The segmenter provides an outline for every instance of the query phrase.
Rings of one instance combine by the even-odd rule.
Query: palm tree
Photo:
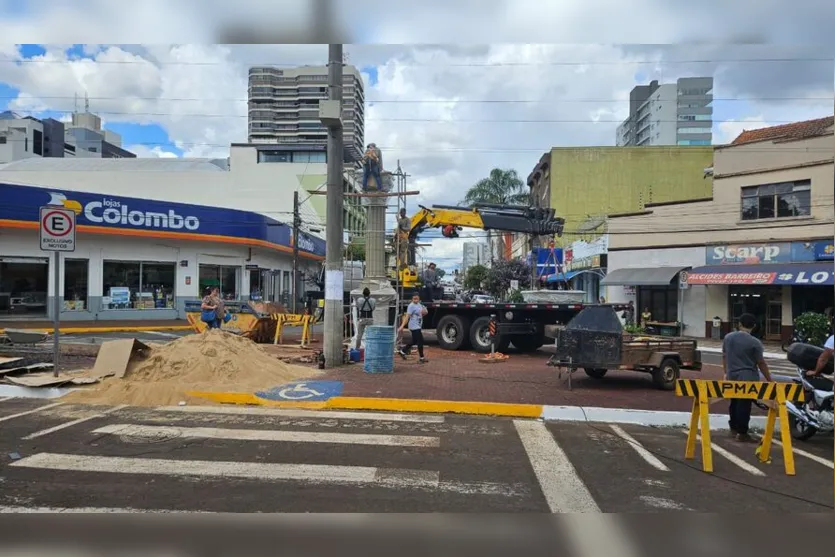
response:
[[[480,180],[468,190],[461,204],[470,205],[478,203],[486,203],[508,205],[530,206],[531,200],[530,192],[526,190],[525,184],[520,178],[516,170],[493,168],[488,177]],[[493,258],[492,233],[488,230],[487,235],[490,247],[491,261]]]

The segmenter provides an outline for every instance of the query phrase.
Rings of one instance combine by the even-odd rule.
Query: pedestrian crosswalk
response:
[[[680,428],[658,428],[627,424],[547,422],[477,417],[225,407],[88,407],[58,402],[12,399],[0,402],[0,454],[13,455],[0,470],[0,513],[20,509],[128,509],[139,512],[482,512],[486,511],[561,512],[648,512],[672,510],[719,511],[725,510],[818,511],[831,502],[832,437],[815,438],[795,448],[797,477],[784,476],[779,442],[768,465],[757,461],[753,445],[742,445],[719,432],[712,435],[715,474],[704,474],[698,461],[683,460],[685,435]]]

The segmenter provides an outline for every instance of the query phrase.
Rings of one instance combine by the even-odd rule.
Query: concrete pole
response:
[[[366,262],[365,277],[361,284],[362,288],[369,288],[376,303],[373,319],[375,325],[390,325],[389,318],[389,309],[396,299],[397,293],[392,286],[386,271],[385,240],[386,211],[389,201],[389,197],[369,197],[363,199],[367,215],[366,238]],[[361,290],[352,292],[352,297],[361,295]]]
[[[327,206],[325,286],[324,329],[323,353],[326,369],[342,365],[343,355],[344,284],[343,259],[343,210],[344,206],[343,183],[343,141],[341,120],[328,127],[327,156]],[[343,65],[343,48],[341,44],[329,44],[328,99],[339,102],[341,116]]]

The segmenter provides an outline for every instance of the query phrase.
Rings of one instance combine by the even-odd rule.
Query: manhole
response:
[[[140,428],[126,427],[116,433],[121,442],[132,444],[145,444],[162,443],[182,437],[182,433],[178,430],[173,428],[158,428],[152,431]]]

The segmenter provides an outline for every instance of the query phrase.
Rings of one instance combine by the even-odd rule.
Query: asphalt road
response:
[[[784,358],[766,358],[766,362],[774,376],[792,377],[796,377],[796,367]],[[722,367],[722,355],[718,353],[702,351],[702,360],[704,364],[714,365]]]
[[[758,464],[752,445],[740,445],[718,432],[715,437],[714,475],[703,474],[697,462],[683,462],[685,436],[681,431],[628,425],[558,423],[478,417],[319,412],[235,407],[177,407],[164,409],[85,406],[30,399],[2,399],[0,409],[0,511],[165,512],[637,512],[698,511],[705,512],[822,512],[832,505],[832,437],[813,439],[796,448],[796,477],[784,476],[780,451],[775,449],[772,464]]]

